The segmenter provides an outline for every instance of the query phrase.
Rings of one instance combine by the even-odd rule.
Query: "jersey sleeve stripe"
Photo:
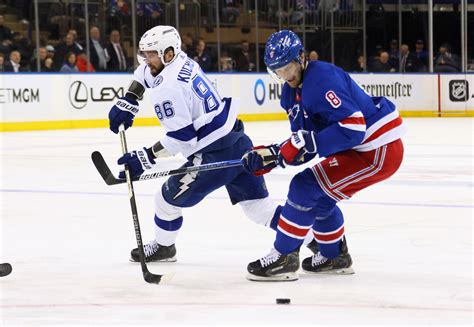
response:
[[[339,126],[353,130],[364,132],[366,131],[366,124],[365,119],[362,113],[363,112],[357,111],[350,116],[338,122]]]

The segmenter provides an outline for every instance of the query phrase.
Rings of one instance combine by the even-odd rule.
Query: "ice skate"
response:
[[[174,244],[167,246],[160,245],[154,240],[149,243],[144,245],[145,262],[176,262],[176,249]],[[140,262],[138,248],[136,248],[131,251],[131,256],[130,261],[135,262]]]
[[[313,254],[317,254],[319,251],[319,245],[317,243],[315,239],[314,238],[311,242],[306,245],[306,246]]]
[[[254,281],[293,281],[298,279],[298,276],[296,272],[299,268],[299,255],[298,250],[286,255],[283,255],[273,248],[269,254],[262,258],[250,263],[247,268],[249,273],[247,279]]]
[[[348,251],[347,243],[344,236],[340,244],[340,252],[339,256],[333,259],[329,259],[323,256],[319,251],[312,256],[304,259],[302,263],[302,268],[305,272],[310,273],[340,274],[353,274],[352,261],[351,257]]]

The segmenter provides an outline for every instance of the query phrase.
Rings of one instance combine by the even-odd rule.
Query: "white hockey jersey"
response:
[[[142,64],[134,71],[134,79],[149,90],[154,109],[166,133],[160,141],[164,148],[173,155],[180,153],[186,157],[197,152],[217,140],[228,134],[232,129],[236,121],[238,108],[236,101],[229,98],[221,98],[217,90],[205,75],[198,64],[182,52],[154,78],[151,74],[149,68],[146,64]]]

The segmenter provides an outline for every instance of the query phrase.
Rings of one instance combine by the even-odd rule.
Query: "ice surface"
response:
[[[473,323],[472,229],[473,221],[473,119],[405,119],[410,130],[405,139],[405,160],[399,172],[389,180],[358,193],[351,200],[340,203],[346,219],[346,234],[356,273],[348,276],[312,275],[301,273],[299,281],[283,283],[258,283],[245,280],[247,263],[267,254],[273,243],[274,232],[249,221],[238,206],[231,206],[224,189],[215,192],[196,207],[184,210],[185,220],[177,242],[178,263],[149,264],[150,272],[174,275],[168,284],[153,285],[144,283],[139,265],[128,262],[130,249],[136,246],[126,185],[106,186],[90,162],[90,152],[100,150],[111,166],[120,154],[119,137],[104,129],[2,133],[1,138],[1,180],[0,261],[13,263],[13,273],[0,279],[0,326],[143,325],[157,326],[183,324],[220,325],[332,325],[336,324],[407,325],[469,325]],[[135,183],[142,232],[145,243],[153,237],[153,195],[164,179]],[[246,130],[257,145],[283,140],[288,134],[288,122],[246,122]],[[266,176],[271,196],[275,201],[284,202],[291,176],[302,168],[275,171]],[[130,149],[150,145],[159,139],[163,129],[157,127],[136,127],[126,132]],[[182,159],[173,158],[162,161],[163,169],[178,167]],[[291,298],[291,305],[275,305],[275,298]],[[309,255],[309,250],[302,249],[303,258]]]

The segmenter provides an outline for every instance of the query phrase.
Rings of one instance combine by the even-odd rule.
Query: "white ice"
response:
[[[130,249],[136,245],[126,185],[106,186],[91,163],[90,152],[100,150],[112,166],[120,153],[119,137],[104,129],[3,133],[1,137],[1,180],[0,261],[13,264],[13,274],[0,278],[0,326],[143,325],[157,326],[198,324],[205,325],[335,325],[472,325],[473,321],[473,214],[473,119],[405,119],[410,131],[405,138],[405,160],[399,172],[389,180],[362,191],[341,205],[346,221],[346,235],[356,274],[344,276],[300,274],[299,281],[282,283],[258,283],[245,280],[247,263],[267,254],[273,244],[274,232],[249,221],[238,206],[232,206],[224,189],[213,193],[196,207],[184,210],[185,220],[177,242],[178,263],[148,264],[151,272],[174,276],[167,284],[153,285],[144,283],[139,265],[128,262]],[[164,179],[135,183],[140,222],[145,243],[153,237],[153,195]],[[246,130],[256,144],[266,144],[284,139],[288,134],[287,122],[246,123]],[[271,198],[281,203],[285,201],[288,185],[297,169],[275,171],[266,176]],[[151,145],[163,133],[160,127],[135,127],[126,132],[130,149]],[[178,167],[182,158],[162,161],[162,169]],[[275,298],[291,298],[291,305],[275,305]],[[309,250],[302,248],[301,257],[309,256]]]

